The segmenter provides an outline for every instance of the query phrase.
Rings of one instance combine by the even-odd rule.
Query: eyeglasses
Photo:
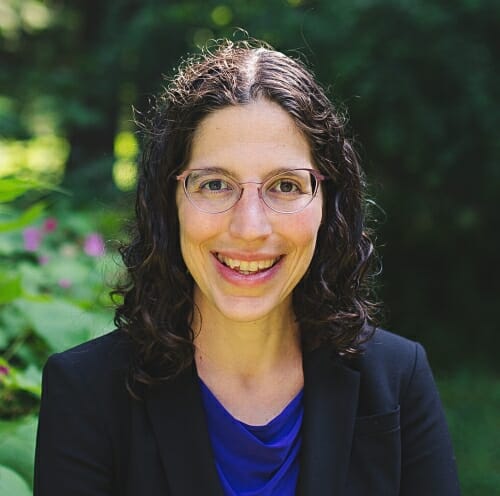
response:
[[[320,181],[327,179],[314,169],[294,169],[282,171],[270,177],[265,182],[238,182],[228,174],[215,169],[188,169],[175,178],[183,183],[186,196],[191,203],[201,211],[214,214],[225,212],[232,208],[241,199],[245,184],[258,184],[258,194],[262,201],[272,210],[279,213],[289,214],[299,212],[308,206],[316,196]]]

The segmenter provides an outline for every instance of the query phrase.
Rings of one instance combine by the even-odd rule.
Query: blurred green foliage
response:
[[[103,255],[99,250],[99,239],[117,240],[122,217],[127,217],[132,201],[126,192],[133,187],[140,142],[134,133],[132,106],[141,112],[164,83],[161,74],[172,74],[181,57],[214,37],[246,38],[242,30],[308,62],[340,109],[348,108],[351,125],[368,177],[371,197],[380,205],[374,220],[384,267],[379,293],[387,308],[387,327],[424,343],[437,373],[456,448],[465,495],[494,494],[499,485],[498,450],[492,441],[498,429],[499,383],[496,352],[500,343],[496,311],[499,299],[497,252],[499,241],[497,202],[500,195],[499,147],[500,101],[500,2],[493,0],[467,0],[420,2],[409,0],[141,0],[87,1],[48,0],[0,0],[0,310],[0,440],[0,494],[29,495],[41,369],[47,355],[110,329],[112,314],[106,286],[117,270],[111,242]]]
[[[443,401],[450,430],[452,435],[461,483],[462,491],[465,496],[483,496],[499,494],[500,482],[500,445],[498,441],[498,434],[500,430],[500,381],[497,375],[481,373],[469,369],[451,374],[444,374],[437,383]]]
[[[25,156],[25,166],[50,180],[64,180],[80,202],[117,199],[134,184],[136,152],[120,157],[119,137],[134,136],[132,105],[140,112],[147,108],[150,97],[162,88],[162,73],[172,74],[182,56],[213,37],[245,38],[241,28],[283,50],[307,60],[339,106],[349,108],[352,128],[367,171],[372,195],[385,214],[378,212],[379,247],[385,263],[380,295],[389,310],[386,325],[427,345],[433,363],[450,369],[465,361],[495,367],[499,336],[494,309],[498,300],[496,250],[499,240],[496,206],[500,188],[498,129],[500,125],[499,27],[500,3],[493,0],[465,0],[424,2],[383,0],[207,0],[152,0],[78,1],[3,0],[0,10],[0,151],[4,150],[3,168],[21,168],[20,157]]]
[[[112,329],[112,305],[108,295],[108,287],[114,283],[118,267],[113,254],[113,239],[120,224],[118,215],[108,208],[97,216],[98,210],[90,212],[77,212],[63,208],[66,202],[51,207],[51,216],[48,215],[46,203],[40,201],[39,196],[45,194],[47,189],[59,189],[40,182],[13,177],[0,177],[0,281],[0,288],[0,493],[16,496],[29,494],[32,481],[36,419],[41,391],[41,370],[49,354],[66,349]]]

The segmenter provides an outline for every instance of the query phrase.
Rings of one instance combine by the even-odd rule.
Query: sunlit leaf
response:
[[[37,335],[44,339],[53,351],[60,351],[70,348],[106,331],[111,330],[111,317],[106,314],[86,311],[74,304],[61,299],[53,299],[45,302],[20,299],[14,303],[23,312]]]
[[[115,157],[120,159],[131,160],[135,159],[139,151],[139,145],[136,137],[134,133],[124,131],[117,134],[115,138],[114,145],[114,151]]]
[[[9,302],[21,296],[22,292],[21,278],[19,274],[9,272],[0,270],[0,304],[4,304]]]
[[[16,178],[0,178],[0,202],[6,202],[11,201],[17,198],[23,194],[30,190],[37,189],[40,185],[35,181]]]
[[[30,416],[19,419],[7,421],[0,421],[0,464],[13,470],[19,474],[27,481],[31,483],[33,471],[35,444],[37,421],[35,417]],[[0,491],[2,495],[17,495],[17,493]]]
[[[61,300],[54,300],[46,302],[42,302],[21,300],[15,303],[24,313],[30,322],[36,334],[45,340],[52,350],[59,351],[69,348],[90,338],[90,332],[86,325],[85,319],[81,308],[71,303]]]
[[[137,179],[137,166],[133,161],[124,159],[119,159],[114,163],[113,168],[113,178],[116,185],[120,190],[125,191],[129,191],[133,189],[136,185]]]
[[[3,203],[12,201],[29,191],[34,190],[41,190],[56,191],[61,193],[68,194],[68,191],[55,185],[46,182],[33,179],[28,179],[13,177],[0,177],[0,203]]]
[[[4,495],[19,496],[30,496],[32,493],[27,483],[19,474],[12,470],[7,467],[0,465],[0,494]]]
[[[38,202],[26,210],[18,217],[12,220],[4,221],[0,224],[0,232],[4,232],[22,228],[31,224],[39,218],[44,211],[46,207],[45,203],[41,202]]]
[[[42,375],[40,370],[35,365],[31,364],[29,366],[26,370],[21,370],[14,367],[1,357],[0,358],[0,367],[9,372],[2,377],[2,385],[10,390],[19,390],[28,392],[37,397],[41,397],[41,379]]]
[[[12,304],[2,307],[0,315],[0,336],[4,337],[6,342],[14,338],[25,330],[27,325],[25,317],[13,302]],[[1,343],[0,347],[2,347]]]
[[[214,23],[218,26],[225,26],[229,24],[233,18],[233,14],[231,10],[228,6],[224,5],[218,5],[212,10],[211,14],[211,18]]]

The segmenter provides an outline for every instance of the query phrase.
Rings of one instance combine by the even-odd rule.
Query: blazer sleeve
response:
[[[104,421],[98,410],[103,407],[97,396],[97,387],[90,387],[86,382],[85,371],[75,365],[76,361],[71,355],[60,354],[51,356],[45,367],[43,374],[41,406],[40,410],[35,459],[34,496],[112,496],[112,455],[111,442],[104,426]]]
[[[401,489],[400,496],[458,496],[460,492],[455,460],[448,430],[442,406],[429,364],[423,347],[417,342],[415,352],[414,370],[401,399],[401,438],[402,460]]]

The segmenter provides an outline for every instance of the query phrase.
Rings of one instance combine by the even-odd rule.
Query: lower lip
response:
[[[243,274],[230,268],[219,261],[214,254],[213,257],[217,271],[224,279],[232,284],[248,287],[256,286],[267,282],[273,278],[280,269],[283,262],[284,256],[269,269],[253,273],[254,274]]]

